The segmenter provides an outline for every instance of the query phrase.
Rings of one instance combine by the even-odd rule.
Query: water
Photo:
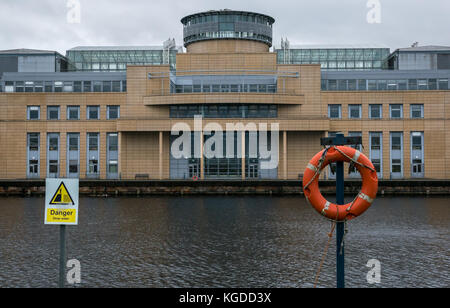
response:
[[[203,197],[163,197],[102,199],[80,198],[79,226],[67,226],[67,258],[81,261],[81,287],[263,287],[312,287],[331,225],[312,209],[302,197]],[[361,217],[349,223],[349,233],[346,238],[346,287],[375,287],[367,283],[366,275],[371,268],[365,267],[369,259],[378,259],[381,263],[381,284],[377,287],[450,287],[450,212],[447,198],[378,198],[373,206]],[[40,198],[1,198],[0,205],[0,287],[56,287],[58,282],[59,226],[44,226],[44,200]],[[335,287],[335,239],[334,237],[319,280],[319,287]]]

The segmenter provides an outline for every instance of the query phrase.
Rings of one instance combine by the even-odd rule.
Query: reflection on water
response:
[[[308,205],[303,197],[214,197],[164,197],[101,199],[81,198],[80,204],[79,226],[68,226],[67,231],[67,257],[79,259],[82,267],[82,287],[312,287],[331,224],[325,220]],[[450,287],[450,248],[449,239],[450,214],[447,198],[379,198],[363,216],[349,223],[349,233],[346,238],[346,287],[369,287],[365,276],[369,270],[366,266],[369,259],[381,260],[381,287]],[[0,199],[0,287],[57,287],[59,227],[44,225],[44,200],[38,198],[22,199]],[[321,273],[319,285],[325,287],[335,287],[335,249],[334,240]]]

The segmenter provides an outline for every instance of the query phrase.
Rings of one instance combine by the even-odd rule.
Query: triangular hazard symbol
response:
[[[74,205],[74,202],[71,196],[64,183],[62,181],[59,187],[52,198],[50,202],[51,205],[67,205],[71,204]]]

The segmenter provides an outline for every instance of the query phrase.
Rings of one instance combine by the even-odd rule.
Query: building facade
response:
[[[193,14],[182,19],[186,52],[177,52],[173,55],[176,65],[164,61],[155,65],[127,64],[126,71],[119,70],[115,63],[125,63],[123,59],[109,60],[108,70],[97,72],[80,60],[82,71],[66,72],[2,73],[0,84],[0,179],[30,179],[52,177],[77,177],[84,179],[160,180],[173,179],[299,180],[310,159],[321,149],[320,138],[339,132],[364,138],[361,150],[372,159],[381,179],[406,179],[417,178],[450,179],[450,132],[450,111],[449,70],[329,70],[321,69],[321,64],[294,64],[281,61],[278,52],[271,52],[273,17],[257,13],[223,10]],[[332,166],[322,176],[326,178],[334,178]],[[359,177],[356,171],[350,169],[348,177]]]

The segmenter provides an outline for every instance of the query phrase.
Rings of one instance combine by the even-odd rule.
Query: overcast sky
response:
[[[223,9],[244,10],[268,14],[276,19],[274,26],[274,44],[279,46],[281,37],[287,37],[292,44],[374,44],[390,47],[392,51],[397,48],[408,47],[417,40],[421,45],[450,45],[450,0],[378,0],[381,5],[381,23],[367,23],[367,15],[371,9],[367,7],[367,3],[373,0],[288,0],[265,1],[261,0],[114,0],[0,0],[0,50],[20,48],[55,50],[65,54],[66,50],[76,46],[107,45],[161,45],[163,41],[171,37],[176,39],[177,45],[182,45],[182,26],[179,20],[184,16],[201,11]],[[78,1],[80,5],[80,23],[68,23],[69,1]]]

